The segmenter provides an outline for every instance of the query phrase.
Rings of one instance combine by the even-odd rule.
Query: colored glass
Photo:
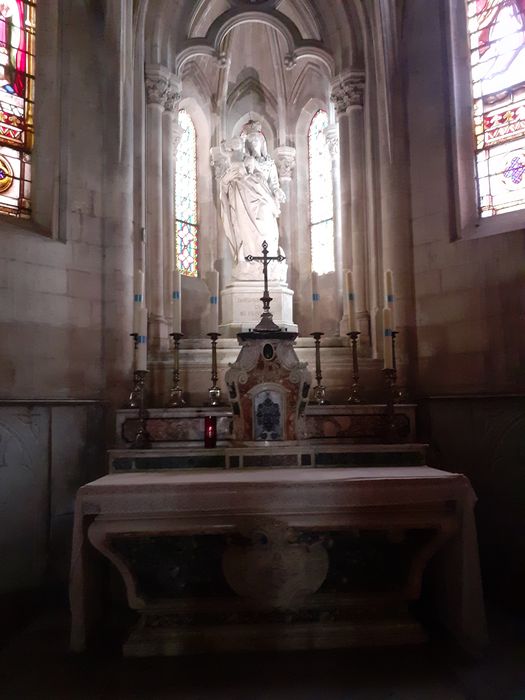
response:
[[[183,131],[176,153],[175,210],[176,256],[179,268],[183,274],[190,276],[198,276],[198,223],[197,200],[197,154],[196,131],[191,117],[186,110],[180,110],[178,114],[178,122]]]
[[[324,131],[328,126],[328,114],[323,110],[318,110],[312,119],[308,133],[309,179],[310,223],[312,271],[323,274],[335,271],[334,242],[333,193],[333,186],[331,158]]]
[[[33,127],[34,97],[36,0],[3,0],[0,4],[0,213],[28,219],[31,213],[30,198],[31,168],[31,155],[34,133]]]
[[[470,39],[475,152],[480,215],[484,217],[517,210],[525,207],[525,0],[467,0],[468,29]]]

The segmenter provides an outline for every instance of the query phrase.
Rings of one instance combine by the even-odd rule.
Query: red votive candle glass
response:
[[[205,416],[204,423],[204,444],[205,448],[212,448],[216,447],[217,435],[217,423],[216,416]]]

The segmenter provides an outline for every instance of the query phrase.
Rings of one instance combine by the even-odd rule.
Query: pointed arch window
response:
[[[308,132],[309,186],[309,204],[312,270],[320,275],[335,271],[334,240],[333,182],[332,175],[331,158],[324,132],[329,124],[327,111],[319,110],[313,115]]]
[[[176,255],[178,267],[183,274],[196,277],[198,273],[198,217],[197,194],[197,142],[195,126],[191,117],[186,110],[180,109],[178,115],[178,122],[183,131],[176,151],[175,204],[175,217]]]
[[[3,0],[0,4],[0,213],[22,218],[29,218],[31,214],[30,195],[31,173],[31,157],[34,133],[33,124],[34,102],[35,48],[36,0]]]
[[[470,45],[476,172],[479,214],[483,217],[488,217],[525,208],[525,0],[467,0],[468,29]]]

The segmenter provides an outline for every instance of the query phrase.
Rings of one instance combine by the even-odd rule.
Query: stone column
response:
[[[163,66],[156,64],[149,64],[145,70],[146,108],[146,263],[146,302],[149,313],[149,348],[154,352],[167,347],[167,323],[165,313],[164,284],[163,203],[163,114],[170,84],[170,72]]]
[[[363,112],[365,81],[363,71],[352,71],[338,77],[332,84],[331,98],[335,105],[339,123],[340,147],[341,217],[343,267],[353,269],[358,323],[361,334],[361,346],[370,346],[370,317],[368,306],[366,247],[366,223],[364,135],[364,117]]]
[[[291,185],[293,172],[296,161],[296,149],[288,146],[280,146],[275,148],[274,155],[280,181],[280,185],[286,196],[286,201],[281,207],[281,214],[279,219],[280,245],[283,249],[286,256],[288,266],[292,264],[291,256],[292,252],[292,212],[294,208],[292,201],[292,189]]]
[[[172,74],[168,88],[163,117],[163,146],[162,158],[163,180],[163,204],[162,213],[163,217],[164,283],[164,315],[169,322],[170,316],[169,312],[171,301],[171,275],[175,262],[175,178],[176,150],[183,131],[177,122],[178,106],[180,101],[182,86],[180,78]]]

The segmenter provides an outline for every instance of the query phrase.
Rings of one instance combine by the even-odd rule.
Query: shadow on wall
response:
[[[501,606],[525,612],[523,591],[525,587],[525,428],[524,401],[522,397],[481,397],[431,398],[421,403],[421,436],[430,442],[428,461],[429,465],[468,475],[478,498],[476,513],[481,562],[486,596]]]

